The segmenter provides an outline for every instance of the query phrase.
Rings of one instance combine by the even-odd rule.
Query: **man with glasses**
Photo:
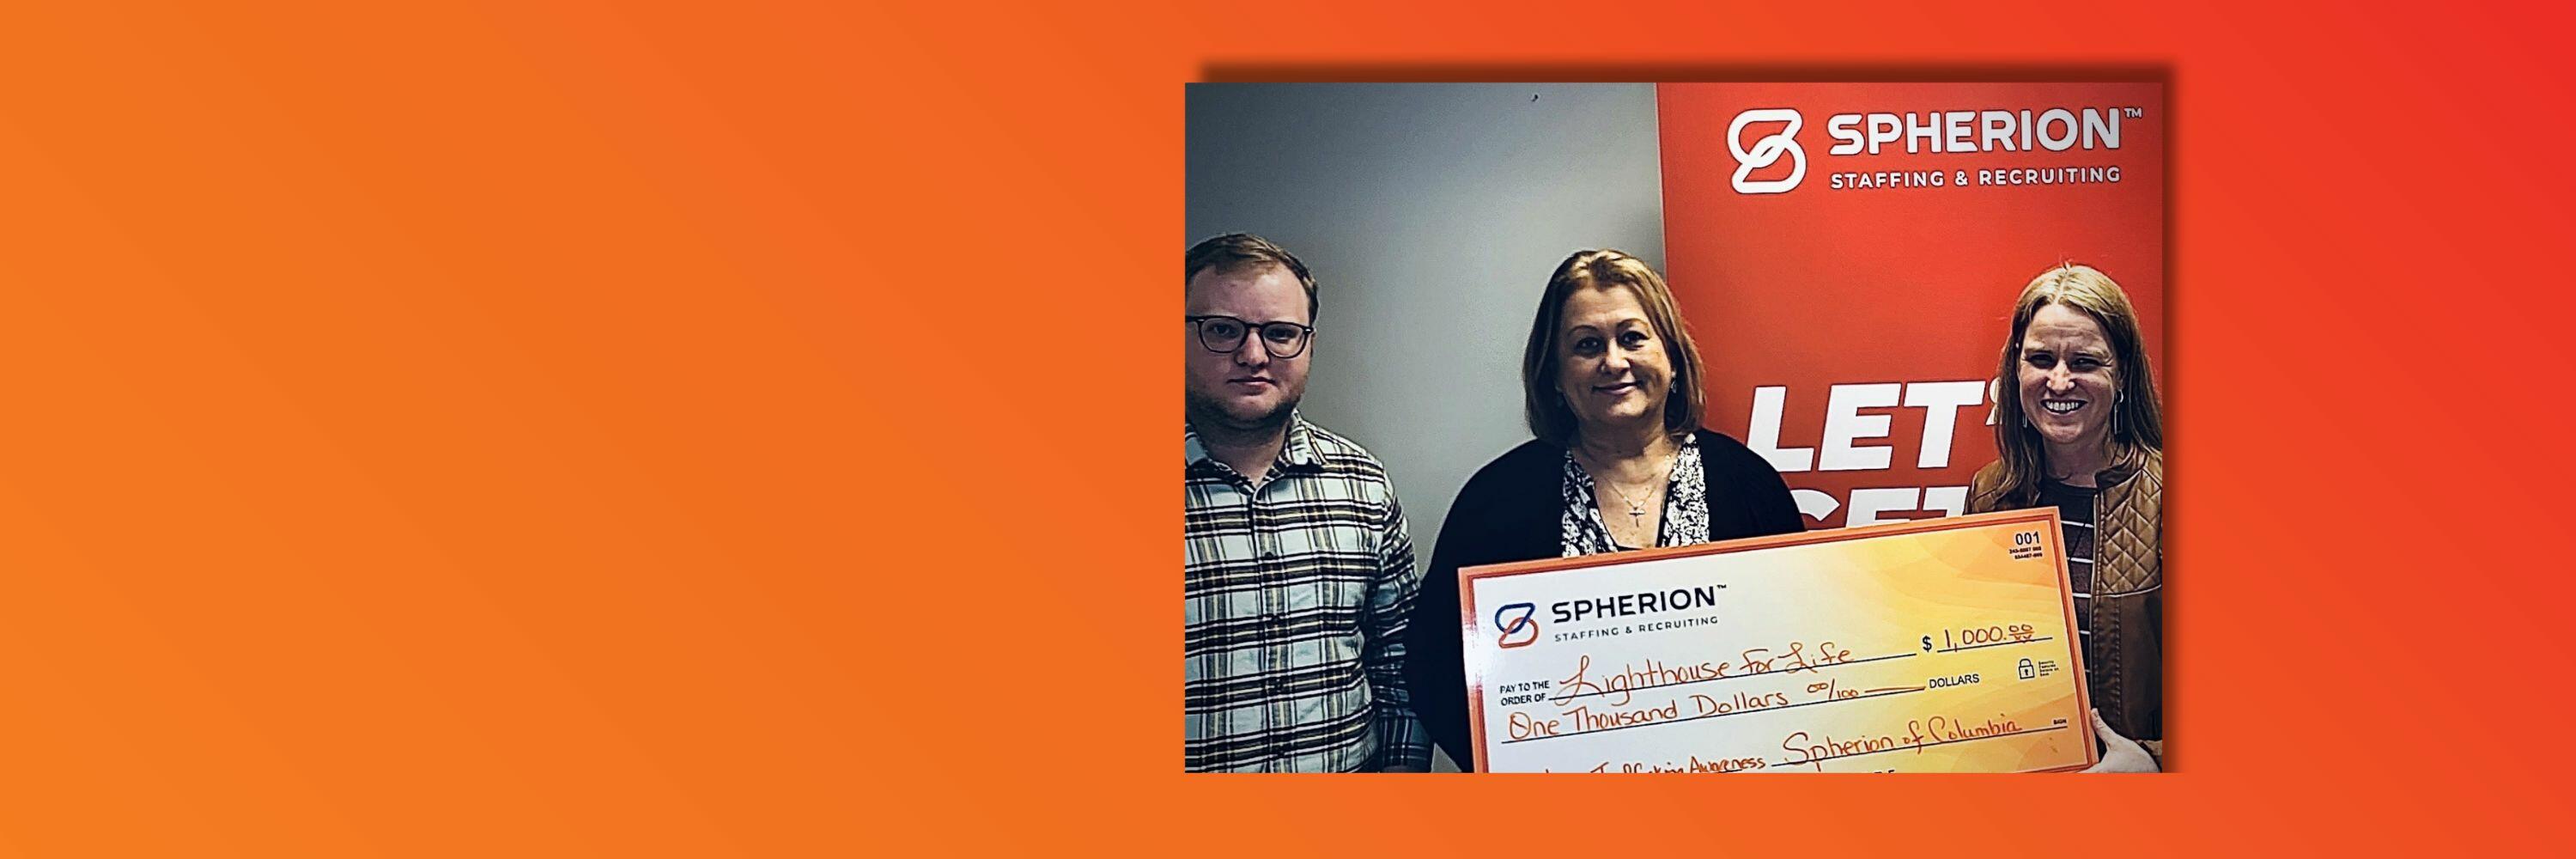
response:
[[[1403,682],[1403,630],[1419,585],[1407,526],[1383,466],[1362,447],[1305,420],[1296,410],[1311,365],[1317,286],[1305,266],[1287,251],[1259,237],[1237,233],[1203,241],[1186,252],[1184,336],[1186,373],[1185,490],[1185,763],[1189,771],[1425,771],[1430,749]]]

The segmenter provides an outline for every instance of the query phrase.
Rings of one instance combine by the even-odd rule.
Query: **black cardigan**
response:
[[[1560,557],[1564,448],[1534,439],[1511,450],[1478,471],[1461,490],[1447,515],[1408,626],[1406,672],[1411,702],[1434,742],[1465,770],[1473,768],[1462,646],[1458,572],[1462,567]],[[1804,531],[1804,521],[1779,473],[1765,460],[1731,437],[1704,429],[1696,434],[1707,487],[1711,540],[1718,541]]]

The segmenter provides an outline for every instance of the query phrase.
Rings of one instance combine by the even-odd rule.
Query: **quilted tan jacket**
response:
[[[2164,756],[2161,717],[2161,629],[2162,625],[2161,522],[2162,453],[2150,452],[2139,466],[2110,469],[2097,474],[2095,570],[2089,632],[2099,654],[2085,667],[2098,681],[2093,703],[2115,732],[2142,743],[2161,762]],[[2002,467],[1998,461],[1981,469],[1972,480],[1968,512],[1986,512],[2020,506],[2001,497]]]

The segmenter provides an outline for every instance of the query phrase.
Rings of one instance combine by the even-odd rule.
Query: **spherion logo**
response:
[[[1795,136],[1803,127],[1803,117],[1797,110],[1790,108],[1748,109],[1736,115],[1728,128],[1727,141],[1730,152],[1739,163],[1732,180],[1733,188],[1740,194],[1771,194],[1784,193],[1797,187],[1807,171],[1807,159]],[[1742,140],[1745,127],[1757,122],[1786,122],[1785,127],[1758,140],[1748,150]],[[1749,179],[1753,172],[1777,163],[1785,153],[1792,161],[1791,171],[1786,178],[1763,180]]]
[[[1536,607],[1533,603],[1515,603],[1498,607],[1493,620],[1499,631],[1498,644],[1500,648],[1517,648],[1534,643],[1538,635],[1538,625],[1534,618]]]

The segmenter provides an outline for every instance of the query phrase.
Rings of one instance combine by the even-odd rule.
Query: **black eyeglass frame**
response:
[[[1265,352],[1275,359],[1291,359],[1301,354],[1309,347],[1315,329],[1311,326],[1285,321],[1276,321],[1259,323],[1228,315],[1190,315],[1183,318],[1193,325],[1203,348],[1218,354],[1234,354],[1242,348],[1246,341],[1259,339]],[[1244,331],[1230,347],[1221,348],[1212,340],[1204,323],[1209,320],[1228,320],[1243,326]],[[1283,326],[1299,330],[1299,336],[1293,351],[1282,354],[1266,336],[1256,337],[1256,333],[1268,331]]]

